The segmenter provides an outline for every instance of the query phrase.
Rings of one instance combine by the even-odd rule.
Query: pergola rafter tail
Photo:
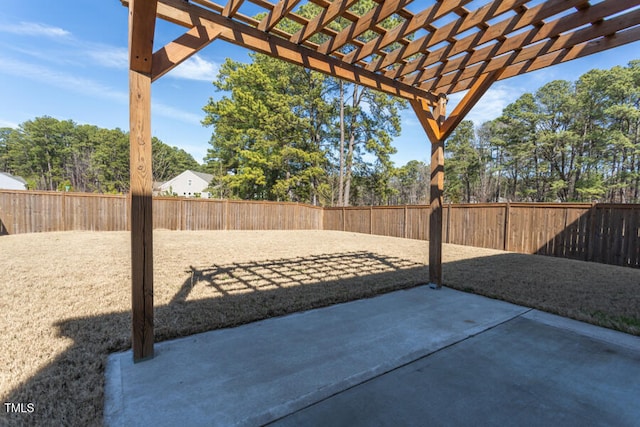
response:
[[[213,41],[218,39],[350,82],[408,100],[431,143],[431,171],[429,281],[436,287],[442,286],[442,221],[444,162],[444,142],[494,82],[617,47],[640,40],[640,0],[375,0],[370,10],[357,13],[356,0],[121,0],[129,9],[129,54],[131,194],[132,330],[134,361],[153,357],[153,274],[151,132],[151,84]],[[187,32],[153,52],[156,17],[183,27]],[[467,90],[466,94],[450,115],[446,114],[447,95]],[[295,11],[311,2],[319,12],[311,18]],[[293,25],[279,26],[285,20]]]

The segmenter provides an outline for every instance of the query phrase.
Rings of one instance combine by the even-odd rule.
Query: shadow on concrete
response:
[[[231,327],[267,318],[377,295],[394,290],[409,288],[422,283],[429,273],[425,265],[403,259],[367,252],[350,252],[256,262],[190,267],[190,277],[181,284],[170,304],[155,307],[155,334],[156,342],[216,329]],[[70,338],[73,342],[64,353],[52,356],[48,364],[27,381],[11,391],[5,399],[14,406],[0,408],[0,425],[103,425],[104,375],[107,356],[111,353],[129,349],[131,345],[130,332],[131,315],[129,311],[65,320],[54,325],[60,338]],[[35,340],[33,351],[46,356],[46,351]]]

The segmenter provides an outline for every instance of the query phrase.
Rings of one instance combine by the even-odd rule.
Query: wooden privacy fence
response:
[[[443,242],[448,243],[511,251],[528,254],[538,254],[640,268],[640,204],[586,204],[492,203],[488,204],[471,204],[445,205],[443,213]],[[429,240],[429,206],[386,206],[382,207],[363,207],[325,208],[323,219],[324,229],[356,232],[424,240]]]
[[[106,231],[121,231],[130,229],[129,218],[129,200],[128,196],[80,193],[14,191],[0,191],[0,234],[13,234],[37,232],[77,230]],[[173,198],[154,198],[153,213],[154,229],[186,230],[275,230],[322,229],[322,208],[294,203],[279,203],[271,202]]]
[[[520,253],[546,255],[640,268],[640,205],[608,204],[568,204],[494,203],[445,205],[443,215],[443,241],[448,243],[512,251]],[[429,206],[403,206],[324,208],[293,203],[177,198],[154,198],[153,212],[154,228],[177,230],[275,230],[318,229],[346,231],[423,240],[429,240]],[[0,234],[74,230],[116,231],[129,230],[129,198],[125,196],[79,193],[12,191],[0,191]]]

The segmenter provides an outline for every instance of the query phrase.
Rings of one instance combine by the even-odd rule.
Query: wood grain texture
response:
[[[153,305],[153,234],[152,187],[151,108],[151,76],[132,70],[129,74],[130,94],[130,205],[132,281],[132,339],[134,362],[153,357],[154,332]]]

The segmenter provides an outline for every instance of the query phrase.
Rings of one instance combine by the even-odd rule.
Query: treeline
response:
[[[0,170],[23,177],[27,182],[29,189],[42,190],[67,190],[84,192],[125,193],[129,190],[129,158],[129,134],[119,129],[106,129],[91,125],[79,125],[70,120],[60,120],[45,116],[24,122],[16,128],[0,128]],[[187,169],[200,170],[201,166],[184,150],[168,146],[154,136],[152,141],[153,149],[153,181],[165,181]]]
[[[390,184],[395,171],[390,156],[396,151],[391,144],[392,138],[400,133],[399,111],[404,105],[401,100],[355,85],[347,84],[317,73],[256,53],[252,63],[247,64],[226,60],[214,85],[225,95],[218,101],[211,100],[205,107],[205,124],[214,127],[206,161],[208,172],[214,175],[212,190],[214,197],[304,202],[319,205],[388,204],[395,193]]]
[[[399,111],[406,105],[400,100],[258,54],[249,65],[227,60],[213,85],[225,95],[206,104],[204,123],[213,129],[205,165],[200,165],[187,153],[153,138],[153,180],[162,182],[188,169],[204,171],[214,174],[210,190],[214,197],[305,202],[325,206],[356,205],[420,204],[429,202],[429,166],[417,160],[396,168],[390,158],[395,150],[390,142],[401,132]],[[501,116],[476,128],[471,121],[464,121],[445,143],[445,198],[446,202],[556,201],[640,203],[640,61],[633,61],[625,67],[589,71],[574,82],[561,80],[550,82],[533,93],[526,93],[505,108]],[[126,132],[39,116],[14,128],[0,128],[0,170],[24,177],[31,189],[126,193],[129,186],[129,138]]]
[[[227,59],[213,85],[224,94],[222,99],[210,101],[205,107],[205,124],[214,128],[207,160],[208,171],[214,175],[213,194],[222,198],[261,199],[304,202],[323,205],[390,204],[396,193],[391,185],[395,170],[390,157],[396,152],[391,143],[394,137],[400,134],[400,109],[405,107],[405,101],[256,53],[248,65]],[[309,1],[296,10],[299,15],[311,18],[322,12],[320,7]],[[362,16],[378,4],[372,0],[360,0],[351,6],[351,10]],[[284,19],[278,24],[292,34],[302,29],[301,24]],[[351,22],[340,17],[331,22],[332,29],[338,31],[348,26]],[[380,23],[383,28],[394,28],[398,23],[398,17],[391,16]],[[326,35],[319,33],[310,38],[311,42],[321,44],[328,40]],[[366,31],[359,38],[365,42],[376,34]]]
[[[463,122],[446,142],[445,181],[445,197],[452,202],[521,201],[535,201],[640,203],[640,60],[634,60],[625,67],[616,66],[608,70],[592,70],[579,77],[575,82],[560,80],[550,82],[533,93],[525,93],[515,102],[506,107],[500,117],[475,129],[471,122]]]

